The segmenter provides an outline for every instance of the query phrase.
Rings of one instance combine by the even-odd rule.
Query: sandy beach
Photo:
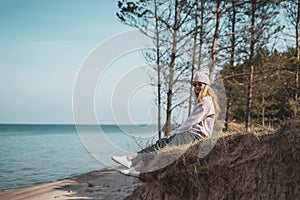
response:
[[[92,172],[67,179],[61,180],[55,182],[43,184],[38,185],[29,187],[6,191],[0,193],[0,200],[44,200],[49,200],[52,199],[59,200],[86,199],[123,199],[130,195],[135,188],[142,184],[139,179],[123,175],[114,168],[106,169]]]

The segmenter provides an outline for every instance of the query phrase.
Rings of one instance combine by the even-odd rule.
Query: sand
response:
[[[119,200],[124,199],[132,193],[134,189],[142,184],[138,178],[131,177],[123,175],[113,168],[110,168],[85,174],[71,178],[49,183],[28,187],[13,190],[5,191],[0,193],[0,200],[51,200],[60,200],[85,199],[115,199]]]

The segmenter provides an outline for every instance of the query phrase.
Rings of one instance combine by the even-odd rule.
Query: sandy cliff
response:
[[[179,199],[264,199],[295,199],[300,197],[300,121],[289,121],[276,131],[270,133],[242,134],[235,134],[224,136],[218,139],[215,145],[208,155],[202,158],[198,154],[205,148],[202,140],[187,149],[182,155],[176,150],[171,150],[160,155],[146,167],[153,168],[159,164],[166,161],[175,155],[180,155],[179,158],[168,166],[149,173],[143,173],[140,178],[144,183],[133,192],[133,194],[126,199],[170,199],[174,200]],[[209,144],[208,140],[205,144]]]

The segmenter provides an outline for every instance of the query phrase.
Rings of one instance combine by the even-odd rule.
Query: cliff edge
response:
[[[145,200],[150,199],[170,199],[174,200],[189,199],[278,199],[298,199],[300,194],[300,120],[288,121],[280,128],[273,132],[267,133],[237,134],[225,135],[217,139],[209,141],[200,141],[185,149],[172,149],[160,154],[152,161],[147,166],[148,170],[164,162],[177,155],[179,158],[166,167],[160,168],[154,171],[142,173],[140,178],[143,184],[135,190],[126,200],[137,199]],[[214,145],[206,156],[201,156],[201,153],[209,144]]]

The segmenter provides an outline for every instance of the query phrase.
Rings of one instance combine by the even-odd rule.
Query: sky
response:
[[[0,0],[0,88],[0,123],[51,124],[74,124],[74,92],[78,78],[90,57],[99,47],[104,48],[102,43],[109,43],[117,36],[133,29],[121,23],[116,16],[117,6],[117,1],[111,0],[91,0],[87,1],[77,0]],[[104,73],[99,74],[92,96],[94,104],[94,109],[98,122],[102,124],[113,123],[149,123],[149,112],[153,112],[152,101],[149,88],[141,84],[125,94],[125,100],[122,94],[119,83],[124,84],[125,79],[130,80],[129,74],[135,71],[144,64],[141,58],[141,54],[132,52],[117,58],[112,57],[109,66]],[[125,108],[129,114],[121,119],[115,119]],[[114,43],[111,47],[110,53],[120,48]],[[128,46],[125,39],[119,44],[123,47]],[[117,93],[111,93],[112,88],[116,88]],[[101,69],[101,60],[97,59],[98,63]],[[88,119],[84,123],[94,123]],[[118,109],[118,105],[126,105],[121,108]],[[81,97],[86,94],[81,93]]]

